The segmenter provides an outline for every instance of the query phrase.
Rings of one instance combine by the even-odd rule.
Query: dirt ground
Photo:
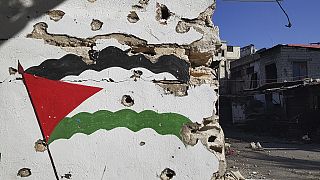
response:
[[[263,136],[252,133],[245,132],[238,129],[224,127],[226,142],[232,144],[226,154],[228,170],[235,171],[239,170],[242,175],[247,179],[264,179],[287,180],[320,180],[320,144],[309,143],[298,140],[293,141],[280,138],[263,135]],[[263,148],[261,151],[250,148],[250,142],[260,142]]]

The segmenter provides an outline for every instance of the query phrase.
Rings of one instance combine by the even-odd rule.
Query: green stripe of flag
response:
[[[120,127],[124,127],[136,132],[140,130],[145,128],[149,128],[153,129],[158,133],[162,135],[174,135],[181,139],[180,134],[181,127],[185,124],[191,122],[188,118],[182,115],[175,113],[158,113],[150,110],[146,110],[139,113],[129,109],[125,109],[114,112],[103,110],[98,111],[92,114],[91,113],[83,112],[77,114],[70,118],[68,117],[64,118],[55,128],[50,137],[48,143],[52,143],[54,141],[58,139],[69,139],[73,135],[77,133],[83,133],[89,135],[100,129],[104,129],[109,130]]]

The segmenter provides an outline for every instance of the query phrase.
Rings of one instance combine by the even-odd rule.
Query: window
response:
[[[227,46],[227,52],[233,52],[233,46]]]
[[[257,73],[253,73],[251,77],[250,88],[257,88],[258,84],[258,82]]]
[[[270,83],[277,82],[277,71],[276,64],[274,63],[270,64],[265,66],[266,82],[266,83]]]
[[[298,62],[293,62],[293,80],[299,80],[303,79],[307,77],[307,62],[305,61],[302,61]]]

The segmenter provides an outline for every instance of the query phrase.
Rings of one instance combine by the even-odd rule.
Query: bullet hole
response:
[[[103,24],[103,22],[101,22],[101,21],[97,19],[93,19],[91,23],[91,30],[94,31],[100,30]]]
[[[142,141],[138,144],[140,144],[140,146],[144,146],[145,144],[146,143]]]
[[[47,12],[47,14],[50,18],[52,20],[57,22],[58,21],[62,19],[65,14],[63,11],[59,10],[51,10]]]
[[[19,170],[17,174],[17,176],[23,177],[27,177],[31,175],[31,169],[27,168],[23,168]]]
[[[132,99],[130,95],[124,95],[121,100],[121,102],[124,106],[129,107],[134,105],[134,102],[133,97]]]
[[[175,175],[176,177],[176,173],[172,170],[169,168],[164,169],[161,173],[160,178],[162,180],[169,180],[173,178]]]
[[[168,8],[164,5],[158,3],[156,4],[157,8],[156,12],[157,16],[156,14],[156,20],[160,22],[160,24],[165,24],[163,25],[167,24],[167,20],[170,18],[171,14],[171,13]]]
[[[171,156],[171,158],[176,158],[173,156]]]
[[[185,22],[183,21],[179,21],[176,27],[176,32],[179,33],[186,33],[190,30],[190,26]]]
[[[222,153],[222,147],[216,146],[210,146],[209,148],[214,151],[217,152]]]
[[[134,81],[137,81],[138,77],[139,79],[143,73],[141,70],[135,70],[134,69],[133,74],[130,78],[134,78]]]
[[[47,150],[47,145],[45,141],[40,139],[36,141],[34,147],[37,153],[38,152],[43,152]]]
[[[181,147],[178,147],[178,149],[181,149]]]
[[[16,74],[17,73],[17,69],[13,68],[14,67],[9,67],[9,74],[12,75]]]
[[[214,142],[217,137],[215,136],[211,136],[208,138],[208,142]]]
[[[139,3],[143,5],[148,5],[149,1],[150,0],[139,0]]]
[[[134,70],[134,73],[140,76],[144,73],[140,70]]]
[[[62,180],[63,178],[70,179],[71,179],[72,175],[70,172],[68,173],[64,174],[66,175],[61,176]]]
[[[135,23],[139,21],[139,18],[136,12],[134,11],[130,11],[130,12],[127,16],[127,20],[131,23]]]
[[[143,9],[143,6],[139,5],[133,5],[132,8],[138,10]]]
[[[168,8],[164,5],[162,5],[161,7],[160,5],[161,11],[161,19],[167,20],[167,18],[168,20],[170,16],[170,12]]]
[[[133,5],[132,8],[136,10],[145,10],[147,5],[148,5],[149,1],[150,0],[140,0],[139,3],[140,4]]]
[[[95,50],[92,49],[88,51],[89,57],[91,60],[96,61],[97,60],[99,56],[99,52]]]

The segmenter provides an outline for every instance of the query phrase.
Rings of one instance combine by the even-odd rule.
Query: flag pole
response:
[[[36,116],[37,121],[40,128],[40,129],[43,139],[46,143],[47,150],[51,163],[56,179],[57,180],[59,180],[59,177],[54,163],[52,155],[49,148],[49,145],[46,140],[42,127],[40,122],[39,117],[35,109],[34,104],[29,91],[28,87],[25,82],[24,73],[25,73],[24,70],[19,61],[18,62],[18,73],[22,75],[23,82],[27,90],[28,95],[32,105],[34,112]]]

